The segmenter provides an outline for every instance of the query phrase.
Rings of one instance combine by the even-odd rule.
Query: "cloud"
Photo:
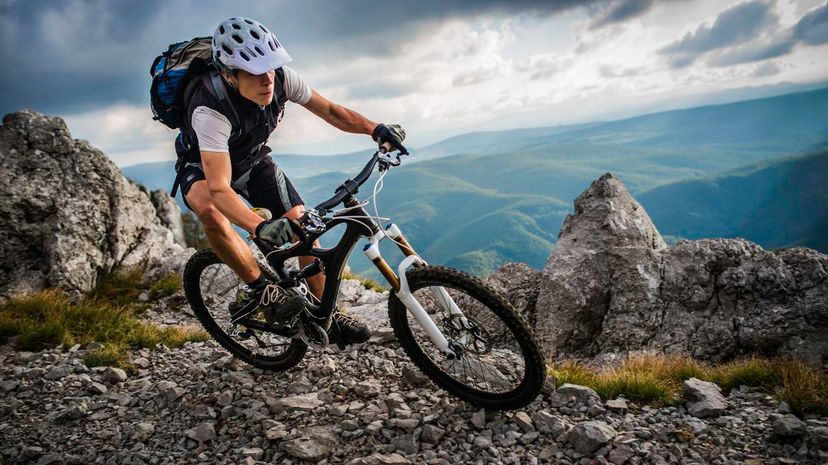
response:
[[[160,0],[107,2],[78,0],[28,0],[2,3],[0,14],[0,62],[4,63],[4,72],[0,74],[0,86],[3,90],[0,113],[27,107],[52,113],[64,113],[96,108],[116,101],[146,105],[148,98],[149,64],[170,42],[211,34],[215,24],[227,17],[240,15],[253,17],[270,26],[286,46],[298,64],[312,60],[332,62],[364,56],[394,56],[413,38],[441,23],[454,19],[497,14],[522,14],[544,16],[590,3],[573,0],[470,0],[447,1],[361,0],[345,2],[322,0],[278,3],[250,1],[229,3],[218,0],[201,0],[196,4],[189,0]]]
[[[804,15],[793,29],[793,38],[807,45],[819,45],[828,43],[828,4],[825,4],[810,11]]]
[[[749,43],[743,46],[733,48],[717,56],[712,57],[709,61],[710,65],[718,67],[730,66],[738,64],[760,61],[785,55],[791,52],[796,43],[789,34],[785,33],[769,40]]]
[[[499,63],[485,63],[474,69],[462,71],[453,77],[452,84],[459,86],[463,86],[477,84],[485,82],[498,76],[504,74],[504,67]]]
[[[786,55],[798,46],[813,46],[828,43],[828,4],[827,4],[807,12],[792,28],[780,32],[771,37],[728,49],[710,59],[709,64],[713,66],[722,67],[765,60]]]
[[[610,3],[607,7],[591,24],[590,28],[599,28],[607,25],[626,21],[633,18],[641,16],[649,10],[655,4],[654,0],[617,0]]]
[[[545,54],[537,54],[530,56],[527,61],[516,64],[516,70],[528,76],[530,80],[544,80],[552,77],[564,70],[571,61],[569,57],[560,54],[549,53]]]
[[[644,67],[626,67],[615,65],[600,65],[599,72],[602,78],[612,78],[629,77],[639,75],[646,71]]]
[[[771,62],[767,62],[759,66],[755,69],[751,75],[754,77],[765,77],[775,75],[781,72],[781,68],[776,64]]]
[[[148,118],[144,107],[122,104],[117,104],[109,107],[87,112],[68,114],[64,118],[74,138],[87,139],[109,156],[119,165],[134,164],[148,161],[169,160],[175,158],[172,141],[177,133]]]
[[[347,94],[350,98],[357,99],[386,98],[392,98],[406,95],[417,90],[417,83],[388,79],[369,79],[371,80],[360,81],[348,86]]]
[[[683,67],[693,63],[703,53],[747,42],[761,35],[769,29],[777,28],[778,22],[778,16],[771,10],[772,4],[764,0],[756,0],[737,5],[726,10],[719,14],[712,25],[701,25],[694,31],[686,33],[684,37],[661,49],[660,53],[670,56],[672,67]]]

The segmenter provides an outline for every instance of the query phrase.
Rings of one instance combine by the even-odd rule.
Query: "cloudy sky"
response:
[[[828,83],[828,3],[824,0],[683,1],[631,0],[501,0],[440,1],[376,0],[235,1],[199,0],[100,1],[88,0],[0,0],[0,57],[5,69],[0,75],[0,114],[26,107],[65,118],[75,137],[88,139],[122,165],[173,159],[172,131],[152,120],[148,104],[149,68],[154,57],[170,43],[212,33],[219,21],[232,16],[249,16],[272,28],[295,60],[292,65],[318,92],[375,120],[404,124],[412,146],[422,146],[447,136],[470,131],[563,124],[622,117],[651,111],[779,93]],[[366,136],[344,135],[293,104],[270,141],[277,153],[339,153],[371,146]]]

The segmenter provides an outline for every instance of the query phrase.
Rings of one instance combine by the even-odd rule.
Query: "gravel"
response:
[[[761,463],[825,463],[828,459],[828,418],[798,418],[778,412],[779,402],[766,393],[738,387],[724,397],[726,405],[717,417],[696,418],[682,405],[649,408],[628,400],[605,404],[589,389],[571,384],[538,398],[524,409],[509,412],[485,411],[449,396],[422,376],[393,338],[383,336],[387,323],[375,320],[373,341],[341,351],[335,348],[309,352],[300,365],[283,373],[265,372],[235,361],[214,342],[188,343],[177,349],[134,350],[132,357],[135,372],[86,367],[82,362],[87,346],[64,352],[59,348],[36,353],[16,352],[7,344],[0,349],[0,463],[232,464],[284,463],[289,464],[489,464],[558,463],[562,464]],[[150,309],[159,322],[174,319],[184,324],[196,323],[180,306]],[[354,303],[362,298],[352,288]]]

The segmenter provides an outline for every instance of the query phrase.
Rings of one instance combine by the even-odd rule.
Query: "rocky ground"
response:
[[[264,372],[239,363],[213,342],[187,344],[180,349],[137,350],[131,359],[138,372],[128,375],[119,369],[86,367],[81,360],[87,348],[76,347],[66,353],[58,349],[36,353],[17,352],[7,345],[0,349],[0,462],[14,464],[105,463],[109,464],[254,463],[441,464],[478,463],[649,464],[672,463],[826,463],[828,452],[828,418],[797,419],[769,395],[744,389],[721,398],[714,386],[687,386],[687,396],[697,401],[685,406],[652,408],[617,399],[603,404],[591,389],[569,385],[544,394],[523,410],[505,413],[479,410],[442,392],[413,367],[386,325],[384,294],[362,290],[357,281],[345,281],[342,299],[372,324],[376,333],[370,342],[347,350],[310,351],[303,364],[285,373]],[[154,305],[146,315],[159,324],[196,324],[179,294]]]

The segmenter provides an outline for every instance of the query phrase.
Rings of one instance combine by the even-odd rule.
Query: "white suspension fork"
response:
[[[405,241],[397,225],[390,224],[385,232],[379,231],[369,238],[369,243],[364,247],[363,251],[367,258],[376,264],[384,274],[393,274],[387,266],[379,250],[378,243],[385,237],[389,237],[404,249],[408,249],[407,255],[398,266],[397,276],[387,276],[388,280],[398,281],[399,286],[395,294],[437,347],[451,358],[457,357],[457,352],[452,346],[465,346],[469,337],[466,333],[459,340],[450,342],[411,292],[407,281],[406,272],[409,267],[416,265],[428,265],[425,261],[415,253]],[[449,315],[451,325],[454,318],[458,318],[464,327],[468,327],[468,321],[446,290],[441,286],[431,286],[430,290],[435,298]],[[402,240],[402,245],[398,240]]]
[[[395,294],[405,306],[429,337],[441,351],[453,357],[457,354],[450,346],[448,341],[442,332],[425,310],[412,294],[408,285],[406,275],[406,270],[415,264],[425,264],[425,262],[416,255],[410,255],[401,262],[398,267],[398,274],[400,281],[400,288]],[[445,296],[451,301],[450,297],[446,292]]]
[[[465,316],[445,289],[441,286],[431,286],[430,289],[435,298],[441,305],[445,311],[449,313],[450,317],[457,316],[461,321],[464,327],[468,327],[468,322]],[[386,235],[396,242],[400,239],[403,240],[401,248],[409,247],[412,254],[414,249],[408,244],[397,225],[392,223],[386,229]],[[427,263],[418,256],[419,261],[413,259],[411,264],[403,268],[402,262],[398,271],[401,281],[405,279],[405,270],[411,265],[416,263],[426,265]],[[460,341],[465,344],[467,336],[464,334]],[[406,281],[406,291],[408,289]]]

